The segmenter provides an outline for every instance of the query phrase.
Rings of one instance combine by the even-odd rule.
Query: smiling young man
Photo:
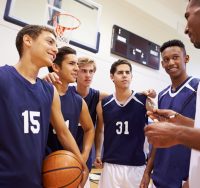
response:
[[[79,121],[82,125],[83,131],[83,146],[81,151],[83,159],[86,162],[88,158],[94,138],[94,128],[88,109],[86,102],[78,95],[74,92],[72,87],[68,85],[75,82],[77,78],[77,73],[79,69],[78,66],[78,60],[76,55],[76,51],[70,47],[63,47],[59,49],[56,58],[55,58],[53,66],[49,68],[50,72],[54,71],[59,77],[61,84],[54,82],[54,84],[59,94],[61,102],[61,108],[62,112],[65,122],[76,141]],[[63,148],[57,138],[56,133],[52,127],[50,127],[49,135],[48,140],[48,145],[51,151],[55,151]],[[47,75],[51,77],[51,74]]]
[[[145,129],[147,135],[150,142],[156,147],[167,147],[172,146],[178,144],[183,144],[189,147],[194,148],[192,151],[190,163],[189,184],[189,188],[198,188],[200,184],[200,180],[199,176],[200,172],[200,152],[196,150],[200,150],[200,108],[199,110],[200,102],[200,87],[198,87],[197,94],[197,103],[196,107],[195,124],[191,119],[187,119],[182,116],[176,116],[171,123],[167,122],[163,122],[155,123]],[[187,20],[187,24],[185,29],[185,33],[188,34],[192,42],[196,48],[200,49],[200,0],[189,0],[186,10],[185,17]],[[161,115],[168,114],[170,113],[166,111],[155,110],[153,115],[151,113],[152,118],[156,118]],[[186,127],[191,124],[193,124],[195,128]],[[180,125],[185,125],[183,126],[177,126],[177,122]]]
[[[195,118],[196,106],[196,93],[199,83],[199,79],[188,76],[186,70],[186,65],[189,61],[189,57],[186,53],[185,47],[183,43],[179,40],[171,40],[166,42],[161,46],[160,50],[162,58],[162,66],[170,77],[171,81],[171,85],[168,86],[158,94],[158,109],[168,109],[173,110],[186,117],[193,119]],[[150,180],[150,175],[153,170],[152,177],[153,181],[156,187],[174,188],[181,187],[188,178],[189,171],[190,157],[190,149],[182,145],[178,145],[172,147],[160,149],[152,149],[150,157],[141,183],[141,187],[147,188]]]
[[[76,154],[82,163],[84,168],[82,184],[78,187],[82,187],[87,178],[87,168],[82,158],[74,139],[67,128],[66,128],[60,108],[60,103],[59,96],[55,88],[50,84],[42,80],[37,77],[40,68],[52,65],[58,51],[56,44],[56,36],[53,30],[45,26],[33,25],[27,25],[18,32],[16,39],[16,45],[20,58],[16,65],[12,66],[6,65],[0,68],[0,88],[1,92],[0,101],[0,113],[1,111],[0,125],[0,187],[8,188],[13,187],[28,188],[42,188],[42,178],[41,176],[42,162],[45,156],[45,152],[50,120],[57,133],[58,138],[64,148]]]

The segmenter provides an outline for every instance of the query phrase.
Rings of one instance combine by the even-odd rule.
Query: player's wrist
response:
[[[146,175],[150,176],[151,174],[151,170],[147,168],[146,168],[144,172],[144,175]]]
[[[173,119],[178,117],[180,114],[177,112],[175,112],[175,113],[168,116],[169,119]]]
[[[97,158],[101,157],[101,152],[97,151],[96,152],[95,157]]]

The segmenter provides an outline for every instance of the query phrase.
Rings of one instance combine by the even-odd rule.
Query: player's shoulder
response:
[[[114,97],[114,94],[111,94],[107,96],[103,99],[101,100],[104,101],[105,101],[109,100]]]
[[[68,93],[71,93],[72,96],[77,99],[77,100],[82,102],[82,100],[83,100],[81,96],[77,93],[76,88],[75,86],[68,86]]]
[[[168,86],[159,92],[158,97],[158,99],[160,95],[161,96],[168,91],[169,91],[169,90],[171,86],[172,85],[168,85]]]
[[[14,67],[12,66],[6,65],[2,65],[4,66],[0,66],[0,72],[1,74],[0,75],[1,77],[4,76],[4,75],[9,73],[10,71],[12,73],[14,71]]]
[[[76,89],[75,85],[70,85],[69,87],[68,85],[68,90],[74,91],[76,94]]]
[[[12,81],[15,80],[15,79],[13,75],[14,75],[12,72],[12,67],[7,65],[3,65],[5,66],[1,66],[0,69],[0,84],[1,90],[3,90],[7,88],[9,84],[14,82]],[[14,86],[15,86],[17,87],[15,83]]]
[[[96,89],[92,88],[89,88],[89,91],[95,93],[99,93],[100,91]]]
[[[200,82],[200,78],[193,77],[190,77],[191,79],[190,83],[191,82],[195,82],[196,83]]]
[[[132,95],[139,98],[147,98],[147,96],[143,93],[135,91],[132,91]]]
[[[198,84],[199,86],[200,79],[199,78],[191,77],[189,83],[188,84],[196,90],[197,90]]]
[[[52,94],[53,93],[54,95],[54,88],[53,84],[46,81],[40,78],[37,78],[37,84],[40,84],[42,86],[42,90],[43,90]]]
[[[93,88],[89,88],[89,90],[88,95],[84,98],[87,102],[89,104],[93,103],[94,105],[98,103],[99,99],[100,92],[98,92],[100,91]]]
[[[89,95],[92,96],[97,96],[95,97],[99,98],[100,92],[100,91],[93,88],[89,88]]]
[[[146,95],[140,92],[132,91],[133,93],[132,94],[132,98],[137,101],[139,102],[140,100],[140,103],[145,104],[147,97]]]
[[[8,65],[2,65],[4,66],[0,66],[0,71],[4,71],[10,69],[12,67]]]
[[[102,105],[106,104],[107,103],[113,99],[114,99],[114,95],[112,94],[107,96],[101,100]]]
[[[70,92],[75,92],[73,93],[77,94],[76,89],[76,87],[71,85],[69,86],[68,87],[67,91]]]

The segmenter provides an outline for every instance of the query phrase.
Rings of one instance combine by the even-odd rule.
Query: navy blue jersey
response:
[[[84,99],[87,104],[89,111],[91,117],[93,122],[94,126],[96,125],[96,115],[97,117],[96,111],[96,107],[99,101],[99,91],[92,88],[89,88],[89,92],[87,96]],[[76,139],[76,141],[79,147],[80,151],[82,151],[83,143],[83,137],[84,133],[82,128],[80,125],[78,128]],[[93,162],[92,158],[92,154],[91,152],[88,158],[87,165],[89,169],[90,171],[92,167],[92,162]],[[77,93],[76,88],[77,87],[73,86],[73,90]]]
[[[145,164],[145,155],[143,150],[145,137],[144,134],[144,128],[147,121],[146,112],[146,96],[137,93],[133,93],[129,98],[126,103],[122,106],[120,105],[115,96],[116,95],[111,95],[102,100],[102,105],[104,125],[104,143],[103,162],[106,162],[114,164],[136,166],[140,166]]]
[[[177,145],[169,148],[157,149],[155,158],[154,162],[154,166],[152,178],[156,186],[162,188],[180,188],[183,180],[187,180],[189,172],[190,156],[191,150],[183,145]],[[199,82],[199,79],[190,77],[173,92],[171,86],[169,86],[161,92],[159,93],[158,100],[158,107],[161,109],[171,109],[187,117],[194,119],[195,115],[196,103],[196,93]]]
[[[96,125],[96,107],[99,101],[99,97],[100,93],[99,91],[92,88],[89,88],[89,92],[87,96],[85,97],[84,98],[84,99],[87,104],[90,114],[91,117],[93,122],[94,126]],[[75,93],[76,92],[78,94],[76,90],[76,87],[75,86],[71,86],[71,87]]]
[[[96,111],[96,107],[99,101],[99,91],[92,88],[89,89],[89,93],[84,99],[86,103],[87,103],[90,114],[91,117],[93,122],[94,126],[96,125],[96,115],[97,117]]]
[[[17,187],[24,188],[41,188],[41,175],[42,163],[45,153],[45,147],[47,143],[48,130],[49,128],[50,112],[54,93],[53,86],[45,81],[37,78],[36,83],[32,84],[18,73],[14,67],[6,65],[0,68],[0,141],[0,187],[5,188]]]
[[[61,105],[61,109],[65,122],[74,138],[76,138],[77,131],[79,122],[80,115],[82,108],[82,98],[74,92],[72,88],[70,87],[68,87],[68,89],[65,95],[61,96],[60,95]],[[50,126],[48,140],[48,149],[50,149],[51,150],[47,152],[50,152],[55,151],[63,149],[63,148],[58,139],[57,138],[56,133],[52,126]]]

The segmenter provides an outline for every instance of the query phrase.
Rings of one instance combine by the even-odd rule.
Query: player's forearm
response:
[[[198,128],[192,128],[180,126],[178,128],[177,126],[176,139],[177,137],[177,142],[178,144],[182,144],[194,149],[199,150],[200,152],[200,129]]]
[[[184,116],[180,114],[179,113],[175,119],[177,119],[177,124],[182,125],[188,127],[194,127],[194,120],[185,116]]]
[[[152,147],[152,149],[150,153],[148,161],[145,169],[144,173],[148,173],[146,174],[150,175],[153,169],[154,160],[155,158],[156,148]]]
[[[58,138],[60,142],[64,149],[70,151],[76,155],[79,159],[82,163],[83,162],[83,158],[82,157],[79,149],[74,138],[70,132],[71,131],[67,130],[69,131],[63,130],[63,132],[60,132],[59,136],[58,134]]]
[[[91,150],[92,146],[94,142],[94,137],[95,131],[93,126],[92,128],[88,130],[85,132],[84,131],[83,144],[82,155],[85,156],[85,160],[87,161],[89,154]]]
[[[104,137],[104,127],[103,114],[102,110],[101,101],[100,101],[97,106],[97,124],[95,132],[95,143],[96,157],[102,158],[101,157],[101,153]]]
[[[95,145],[96,157],[101,157],[101,154],[103,142],[103,131],[97,133],[96,131],[95,138]]]

